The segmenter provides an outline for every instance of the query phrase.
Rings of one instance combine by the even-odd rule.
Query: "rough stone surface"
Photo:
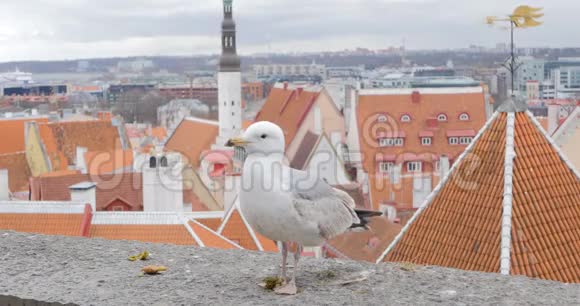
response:
[[[265,254],[240,250],[234,251],[121,241],[108,241],[97,239],[71,238],[7,232],[0,232],[0,297],[14,296],[20,299],[51,303],[86,305],[175,305],[211,304],[228,305],[283,304],[335,304],[342,305],[365,304],[397,305],[406,304],[501,304],[580,305],[580,285],[530,279],[523,277],[508,277],[497,274],[476,273],[444,268],[394,264],[375,265],[349,261],[304,259],[298,278],[299,295],[294,296],[279,296],[258,286],[264,277],[276,275],[279,258],[277,254]],[[167,265],[168,271],[158,276],[140,276],[140,268],[152,264]],[[126,258],[144,250],[150,251],[153,257],[148,261],[130,262]],[[343,281],[357,278],[362,273],[371,273],[366,280],[346,285],[338,285]]]

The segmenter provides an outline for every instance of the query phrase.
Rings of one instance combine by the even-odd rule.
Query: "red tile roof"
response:
[[[386,251],[385,261],[408,261],[420,264],[438,265],[462,269],[492,272],[500,272],[500,254],[507,249],[510,263],[507,269],[509,273],[566,282],[580,282],[580,177],[559,153],[551,141],[533,121],[531,113],[499,113],[473,144],[470,152],[454,166],[448,177],[430,197],[432,197],[407,225],[395,242]],[[506,147],[506,137],[509,115],[515,117],[513,131],[515,157],[513,163],[513,176],[506,176]],[[511,233],[511,240],[502,248],[502,228]],[[504,188],[511,177],[514,190]],[[513,207],[510,219],[509,207]]]
[[[28,191],[28,180],[31,175],[31,171],[24,152],[17,152],[19,153],[3,154],[0,155],[0,169],[8,169],[9,189],[11,192],[15,192]]]
[[[262,121],[269,121],[275,123],[281,127],[285,134],[286,147],[292,142],[300,126],[318,97],[320,92],[313,92],[302,89],[295,89],[273,88],[261,110],[256,117],[255,122]]]
[[[67,205],[63,207],[57,204],[61,209],[58,208],[54,209],[52,203],[43,203],[39,206],[28,207],[28,203],[24,202],[9,202],[7,206],[15,206],[7,208],[4,204],[0,206],[0,230],[10,230],[22,232],[50,235],[77,236],[88,236],[88,231],[92,215],[90,206],[85,205],[83,209],[82,205],[73,208]],[[33,211],[38,208],[38,212]],[[78,213],[73,211],[78,210]]]
[[[82,147],[86,148],[90,151],[113,151],[122,149],[121,137],[118,128],[112,124],[111,120],[95,120],[91,121],[78,121],[51,123],[40,124],[39,126],[42,139],[49,152],[53,152],[58,151],[63,153],[67,160],[68,164],[74,164],[76,155],[76,147]]]
[[[239,246],[221,236],[211,229],[197,222],[193,221],[189,221],[189,225],[195,233],[203,243],[205,247],[224,249],[236,249],[240,248]]]
[[[183,225],[169,224],[171,225],[161,225],[157,224],[153,225],[133,224],[110,225],[100,224],[92,224],[90,231],[90,237],[95,238],[100,238],[112,240],[131,240],[155,243],[164,243],[180,245],[198,245],[195,240]]]
[[[133,165],[133,150],[115,150],[113,151],[87,151],[84,156],[87,167],[87,172],[94,175],[107,174],[117,172],[121,172],[124,170],[131,170]]]
[[[0,145],[0,154],[14,153],[19,152],[25,151],[25,128],[26,122],[33,121],[40,123],[47,123],[49,118],[24,118],[22,119],[0,119],[0,138],[2,141],[2,145]]]
[[[370,219],[369,227],[369,231],[347,232],[327,242],[327,249],[328,257],[345,257],[349,259],[364,261],[375,262],[381,255],[384,250],[394,239],[399,233],[402,227],[401,225],[390,222],[386,217],[375,217]]]
[[[190,118],[185,118],[180,124],[167,142],[166,147],[167,150],[180,153],[187,157],[189,164],[193,165],[195,169],[198,168],[200,164],[200,158],[203,152],[210,149],[212,144],[214,144],[219,132],[219,127],[217,122],[214,122],[200,119]]]

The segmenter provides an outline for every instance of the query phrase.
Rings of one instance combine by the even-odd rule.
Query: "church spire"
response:
[[[233,17],[233,0],[223,0],[224,18],[222,24],[222,35],[221,39],[222,49],[222,53],[220,59],[219,69],[223,72],[235,72],[240,71],[240,59],[236,52],[236,26]]]

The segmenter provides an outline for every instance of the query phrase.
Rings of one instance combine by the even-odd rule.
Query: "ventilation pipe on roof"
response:
[[[5,201],[10,200],[9,182],[8,171],[7,169],[0,169],[0,201]]]

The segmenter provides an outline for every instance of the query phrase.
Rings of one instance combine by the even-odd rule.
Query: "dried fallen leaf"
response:
[[[128,260],[132,261],[143,260],[147,260],[149,257],[150,253],[147,251],[143,251],[143,252],[137,255],[132,256],[128,257]]]
[[[367,280],[371,273],[370,271],[364,271],[356,275],[355,275],[352,277],[345,280],[337,281],[332,284],[335,285],[341,285],[343,286],[355,283],[362,282],[366,280]]]
[[[417,269],[417,265],[413,263],[409,262],[402,262],[400,266],[401,270],[408,271],[415,271]]]
[[[268,290],[273,290],[277,287],[282,285],[283,283],[283,279],[278,277],[268,277],[264,278],[262,283],[259,284],[259,286]]]
[[[149,266],[144,267],[140,270],[145,274],[150,275],[156,275],[167,270],[167,267],[163,266],[162,266],[149,265]]]

